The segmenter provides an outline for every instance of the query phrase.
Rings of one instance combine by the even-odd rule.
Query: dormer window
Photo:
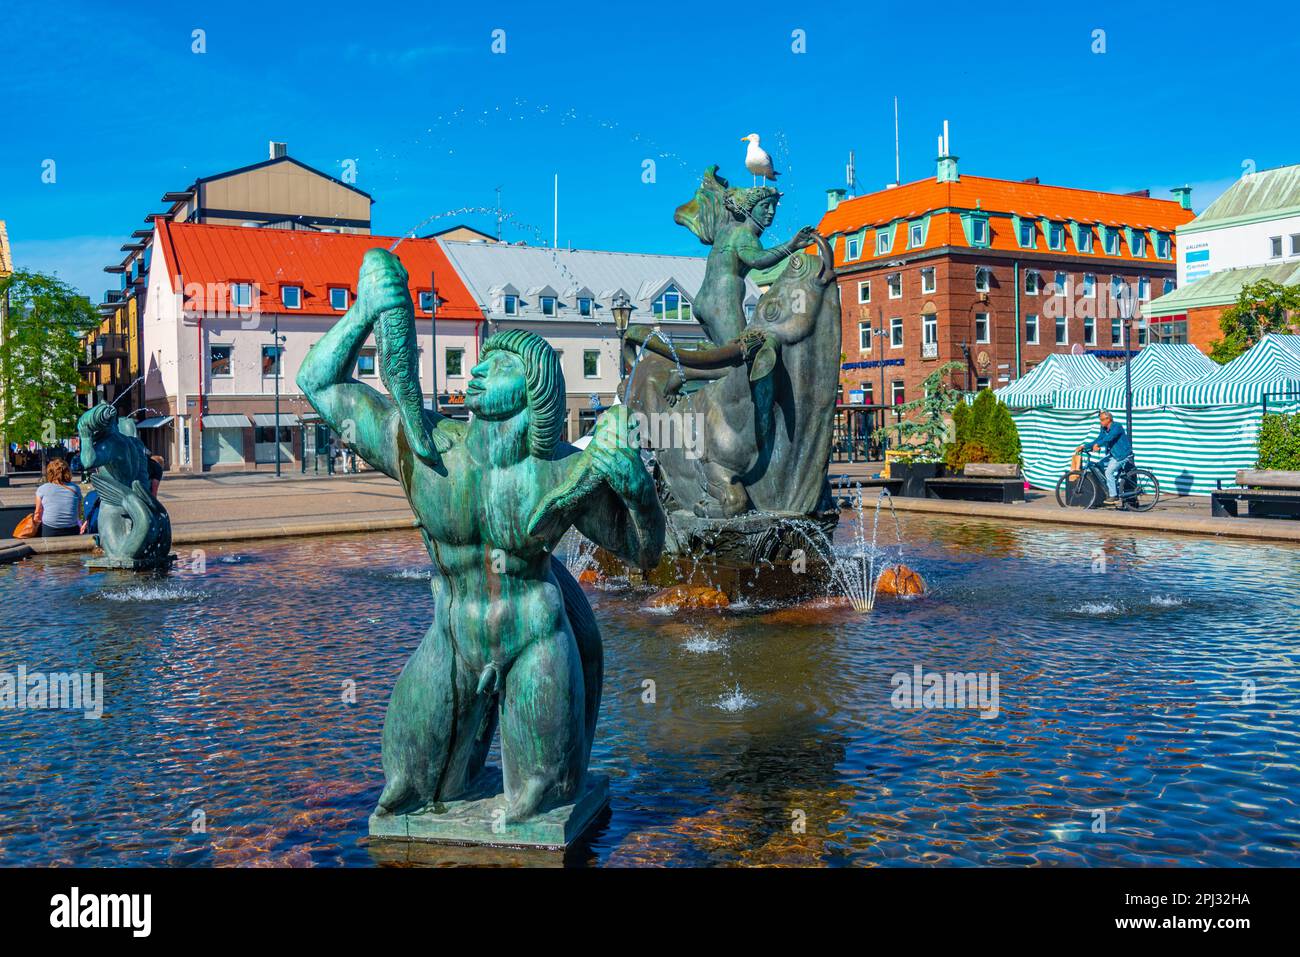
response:
[[[580,317],[588,318],[593,315],[593,300],[589,297],[578,297],[577,304]]]
[[[1019,245],[1023,248],[1034,248],[1035,244],[1035,227],[1033,221],[1022,220],[1019,225],[1019,236],[1018,234]]]
[[[332,287],[329,290],[329,300],[331,308],[337,311],[345,311],[348,307],[348,301],[349,297],[348,288]]]
[[[1156,257],[1163,259],[1168,259],[1171,255],[1171,250],[1170,237],[1168,233],[1158,233],[1156,240]]]
[[[924,241],[924,231],[922,223],[912,223],[909,227],[909,248],[916,248],[922,246]]]
[[[420,291],[418,294],[418,307],[421,312],[432,313],[434,308],[434,296],[432,291]]]
[[[540,299],[540,304],[543,315],[548,317],[552,317],[556,316],[557,304],[556,296],[542,296]]]
[[[1137,232],[1133,232],[1130,239],[1131,255],[1137,258],[1145,258],[1147,242],[1146,236]]]
[[[300,309],[302,289],[298,286],[282,286],[281,291],[282,305],[288,309]]]
[[[232,306],[240,308],[247,308],[252,306],[253,287],[251,283],[240,282],[232,284],[230,288],[231,302]]]
[[[987,246],[989,243],[989,225],[986,215],[972,215],[969,220],[970,228],[970,236],[971,244],[975,246]]]
[[[691,319],[691,305],[676,286],[670,285],[664,291],[659,298],[653,302],[653,313],[656,321],[665,320],[674,321]]]
[[[1076,242],[1079,252],[1084,253],[1091,253],[1093,245],[1093,234],[1091,226],[1078,226],[1077,242]]]
[[[845,245],[845,259],[851,261],[859,258],[861,251],[861,240],[860,236],[855,235],[846,238]]]
[[[892,232],[882,228],[877,231],[876,238],[876,256],[887,254],[890,250],[892,245]]]
[[[1104,244],[1104,250],[1107,255],[1115,256],[1119,254],[1119,233],[1117,229],[1105,227]]]
[[[1058,223],[1050,223],[1048,230],[1048,243],[1049,249],[1056,250],[1064,250],[1064,240],[1065,233],[1063,225]]]
[[[503,313],[508,316],[514,316],[518,314],[518,296],[508,294],[503,297],[502,306]]]

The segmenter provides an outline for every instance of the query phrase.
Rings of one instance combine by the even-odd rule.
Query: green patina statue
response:
[[[77,424],[83,468],[91,470],[91,481],[101,500],[98,521],[98,541],[105,555],[87,560],[88,567],[148,569],[168,566],[172,560],[170,519],[164,507],[151,493],[147,450],[137,435],[132,420],[120,420],[114,405],[102,402],[81,415]]]
[[[310,352],[298,376],[299,386],[327,423],[346,436],[369,463],[402,484],[437,572],[432,579],[436,605],[433,623],[396,682],[383,728],[382,758],[386,781],[374,819],[437,814],[444,804],[472,795],[499,723],[506,822],[519,822],[576,799],[583,788],[601,696],[603,658],[599,631],[585,596],[552,550],[570,526],[637,567],[651,568],[660,560],[665,520],[650,478],[630,437],[626,411],[617,406],[600,418],[589,446],[581,452],[559,440],[565,414],[565,388],[558,357],[544,339],[525,331],[504,331],[485,340],[466,391],[467,425],[425,410],[420,386],[415,321],[405,268],[391,253],[374,248],[362,260],[355,304]],[[386,395],[352,378],[359,352],[373,329]]]

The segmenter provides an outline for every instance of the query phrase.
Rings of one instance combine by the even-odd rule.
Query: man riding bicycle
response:
[[[1118,497],[1117,475],[1123,466],[1131,461],[1133,452],[1131,441],[1122,427],[1115,423],[1110,412],[1103,409],[1099,414],[1100,430],[1091,447],[1094,452],[1101,452],[1105,454],[1100,464],[1103,468],[1109,497]],[[1120,509],[1127,509],[1127,503],[1121,500]],[[1083,452],[1085,445],[1080,445],[1075,452]]]

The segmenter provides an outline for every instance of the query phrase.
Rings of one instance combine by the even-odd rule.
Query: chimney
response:
[[[1182,208],[1188,210],[1192,210],[1191,197],[1192,188],[1188,185],[1174,188],[1170,190],[1178,200]]]
[[[1040,185],[1040,178],[1037,176],[1033,176],[1022,179],[1023,183],[1034,185]]]
[[[269,141],[269,159],[277,159],[285,157],[287,153],[287,144],[283,142]]]
[[[827,204],[826,208],[828,212],[836,209],[840,203],[846,196],[847,190],[843,188],[831,188],[826,190],[827,198]]]
[[[1145,198],[1149,198],[1150,192],[1149,188],[1147,189],[1143,189],[1131,191],[1124,194],[1125,195]]]
[[[951,154],[949,143],[949,125],[948,120],[944,120],[944,129],[938,139],[937,182],[959,182],[958,157]]]

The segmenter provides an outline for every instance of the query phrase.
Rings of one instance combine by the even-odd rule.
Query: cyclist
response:
[[[1100,431],[1091,446],[1093,451],[1105,453],[1100,464],[1104,471],[1109,496],[1113,498],[1118,496],[1117,482],[1119,470],[1132,459],[1132,446],[1129,438],[1122,427],[1115,423],[1110,412],[1102,409],[1099,414]],[[1121,500],[1119,508],[1123,509],[1127,508],[1127,503]],[[1081,452],[1085,446],[1081,444],[1075,452]]]

